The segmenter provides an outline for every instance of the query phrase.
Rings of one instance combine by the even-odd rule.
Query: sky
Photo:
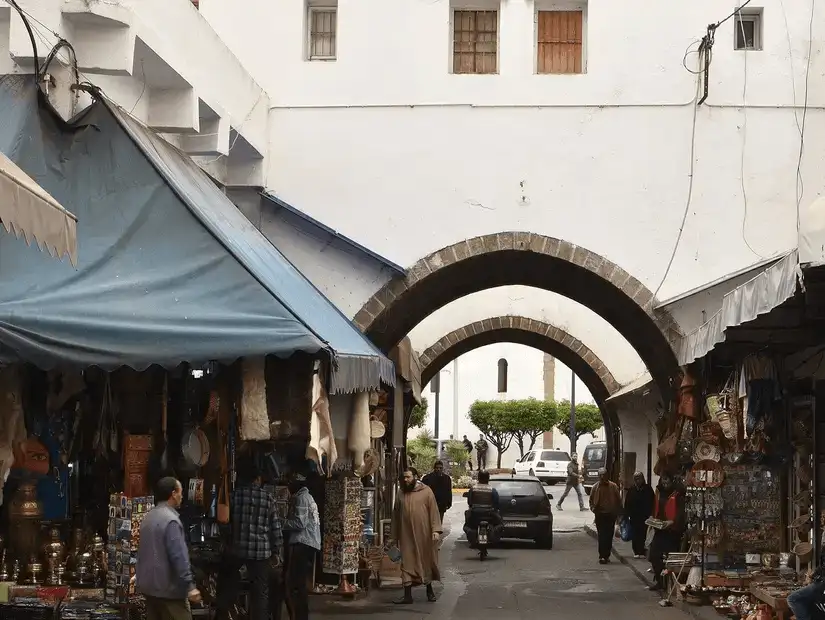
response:
[[[466,434],[475,442],[480,434],[466,416],[472,403],[477,400],[492,400],[497,398],[497,363],[502,357],[508,361],[508,399],[544,398],[543,363],[543,352],[523,345],[508,343],[497,343],[474,350],[462,356],[442,370],[439,410],[439,436],[445,439],[452,433],[457,439]],[[569,369],[556,359],[555,382],[555,400],[570,399],[572,376]],[[426,426],[429,430],[434,431],[435,398],[428,386],[422,391],[429,404],[429,414]],[[595,402],[586,386],[577,377],[576,382],[576,402]],[[514,445],[505,455],[502,465],[509,466],[518,456],[518,450]],[[569,443],[565,437],[557,435],[553,446],[569,452]],[[594,439],[588,436],[581,439],[577,447],[579,452]],[[458,373],[457,416],[455,403],[456,367]]]

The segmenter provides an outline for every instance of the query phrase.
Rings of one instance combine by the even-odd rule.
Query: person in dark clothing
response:
[[[489,447],[488,442],[481,435],[475,445],[477,457],[477,469],[480,471],[486,469],[487,465],[487,455]]]
[[[594,514],[597,532],[599,563],[606,564],[610,562],[615,526],[622,509],[621,496],[617,485],[609,479],[608,471],[604,468],[599,468],[599,481],[591,488],[590,501],[590,508]]]
[[[472,461],[471,457],[473,449],[473,444],[468,438],[465,434],[462,442],[467,452],[468,456],[468,465],[469,471],[473,471]]]
[[[635,472],[634,477],[634,484],[628,489],[625,500],[624,516],[628,518],[632,535],[632,547],[634,555],[637,559],[645,558],[646,552],[645,545],[647,529],[646,521],[653,513],[655,495],[653,489],[646,481],[642,472]]]
[[[501,524],[499,497],[497,490],[489,485],[490,474],[486,471],[478,471],[478,481],[469,491],[467,495],[469,509],[465,513],[465,524],[463,528],[471,547],[475,545],[478,525],[486,519],[495,531]]]
[[[272,557],[282,558],[284,544],[282,526],[277,514],[275,497],[263,488],[261,473],[251,456],[238,461],[238,485],[232,494],[230,519],[231,541],[227,546],[219,574],[216,617],[220,620],[229,619],[229,613],[237,598],[241,579],[240,570],[244,565],[251,583],[250,600],[250,620],[267,620],[270,615],[270,587],[272,579],[271,568]]]
[[[660,478],[655,497],[653,514],[654,518],[665,522],[665,528],[656,530],[650,546],[649,553],[654,576],[654,583],[649,589],[655,591],[665,589],[665,585],[663,573],[665,566],[664,561],[667,554],[679,551],[685,527],[685,500],[684,495],[676,486],[673,478],[668,475],[664,475]]]
[[[452,505],[452,482],[450,477],[444,473],[444,466],[442,461],[436,461],[432,472],[427,474],[423,477],[422,482],[431,489],[435,498],[442,524],[446,512]]]
[[[575,489],[578,499],[580,511],[586,511],[584,504],[583,495],[581,484],[581,474],[577,454],[574,453],[567,467],[567,474],[566,487],[557,504],[557,510],[563,510],[562,504],[568,495],[571,489]]]
[[[810,576],[811,583],[802,588],[795,591],[788,596],[787,601],[788,606],[797,620],[813,620],[815,613],[823,614],[822,604],[825,603],[825,564],[825,545],[823,545],[820,554],[819,562],[817,567]]]

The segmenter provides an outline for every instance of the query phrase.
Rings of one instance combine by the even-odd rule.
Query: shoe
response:
[[[586,511],[589,509],[583,506],[581,506],[580,509],[580,511]]]
[[[404,605],[413,604],[412,591],[412,586],[404,586],[404,594],[402,598],[396,600],[392,602],[397,605]]]
[[[436,602],[437,598],[434,592],[433,588],[431,584],[426,585],[426,594],[428,602]]]
[[[607,560],[604,558],[599,558],[599,564],[607,564]]]
[[[645,559],[645,555],[641,554],[638,554],[633,556],[635,557],[633,558],[638,559]]]
[[[557,510],[562,511],[563,511],[563,509],[561,505],[559,503],[557,506]]]

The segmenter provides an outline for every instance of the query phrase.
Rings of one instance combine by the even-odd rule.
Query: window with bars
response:
[[[579,10],[561,11],[537,11],[537,74],[584,74],[583,47],[583,12]]]
[[[337,26],[337,7],[331,6],[310,6],[308,17],[308,52],[307,56],[309,60],[336,60]]]
[[[453,73],[460,74],[497,74],[498,12],[494,10],[455,10],[453,14]]]

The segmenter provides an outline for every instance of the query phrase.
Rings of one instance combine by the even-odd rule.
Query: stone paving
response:
[[[573,618],[584,614],[583,619],[609,617],[613,620],[685,620],[691,616],[676,608],[663,608],[658,605],[658,597],[648,592],[634,572],[618,559],[607,565],[598,565],[595,541],[584,530],[584,525],[593,520],[590,513],[579,513],[575,499],[566,500],[564,512],[554,512],[556,531],[553,550],[539,550],[532,543],[513,541],[491,550],[488,560],[482,563],[468,547],[461,528],[464,506],[463,500],[457,498],[454,506],[445,518],[449,530],[440,554],[444,582],[435,588],[440,599],[435,603],[427,603],[422,589],[414,592],[416,603],[409,606],[394,606],[391,601],[400,595],[399,589],[374,591],[366,600],[347,602],[330,597],[313,597],[313,618],[344,615],[370,616],[376,620],[393,618],[403,620],[430,618],[464,620],[525,620],[535,618]],[[549,487],[555,495],[561,487]]]

